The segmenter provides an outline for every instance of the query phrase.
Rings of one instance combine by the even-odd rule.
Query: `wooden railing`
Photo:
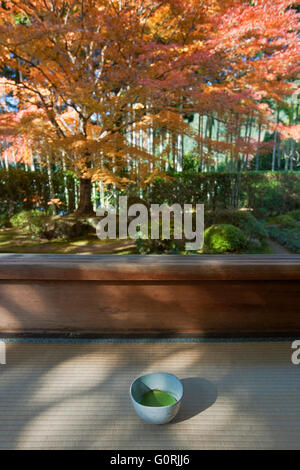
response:
[[[33,255],[1,254],[0,259],[0,334],[51,335],[55,334],[96,335],[221,335],[240,336],[249,335],[295,335],[300,332],[300,255],[174,256],[123,256]]]

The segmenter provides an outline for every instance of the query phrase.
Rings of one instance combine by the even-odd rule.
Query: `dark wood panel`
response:
[[[218,281],[211,281],[160,282],[130,281],[91,281],[87,282],[75,281],[0,281],[0,333],[61,332],[104,334],[140,334],[163,333],[224,334],[271,333],[300,332],[300,281]]]

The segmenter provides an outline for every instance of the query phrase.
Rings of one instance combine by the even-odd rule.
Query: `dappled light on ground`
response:
[[[136,250],[135,240],[100,240],[96,236],[91,236],[79,239],[70,240],[56,239],[52,241],[47,241],[46,239],[34,238],[21,230],[7,228],[5,229],[0,229],[0,253],[39,253],[44,254],[48,253],[59,254],[80,254],[84,255],[91,254],[134,254]]]
[[[290,342],[265,342],[152,343],[8,344],[7,365],[1,367],[0,400],[0,417],[1,423],[0,448],[17,449],[37,448],[80,449],[185,449],[298,448],[300,435],[298,398],[300,391],[300,378],[296,367],[290,363]],[[180,411],[174,422],[163,426],[150,425],[143,422],[133,411],[129,396],[129,386],[135,377],[151,371],[166,371],[176,374],[183,381],[184,397]]]

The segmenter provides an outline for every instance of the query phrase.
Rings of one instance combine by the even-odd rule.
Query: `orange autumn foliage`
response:
[[[294,92],[292,80],[299,74],[299,46],[297,34],[299,15],[290,7],[296,3],[290,0],[121,0],[28,0],[20,1],[6,0],[0,8],[0,67],[16,71],[15,77],[1,80],[1,89],[13,94],[18,101],[20,110],[13,116],[11,112],[0,117],[0,131],[2,135],[21,136],[23,143],[42,155],[46,153],[53,159],[62,159],[84,179],[100,180],[121,185],[149,180],[159,172],[162,156],[139,142],[128,139],[129,131],[146,132],[149,127],[153,130],[155,148],[155,130],[186,135],[194,139],[196,145],[207,149],[207,159],[215,151],[226,151],[236,158],[240,153],[255,154],[257,146],[250,138],[243,138],[240,129],[250,115],[262,125],[269,123],[272,112],[267,100],[279,101]],[[212,115],[226,126],[231,139],[223,142],[198,134],[187,125],[183,118],[186,113]],[[121,173],[125,166],[129,171]]]

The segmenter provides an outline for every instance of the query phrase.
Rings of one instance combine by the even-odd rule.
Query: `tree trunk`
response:
[[[47,157],[47,171],[49,187],[51,201],[55,199],[55,193],[53,184],[52,173],[51,162],[48,154]],[[56,215],[57,211],[56,208],[56,204],[55,206],[54,201],[52,201],[51,209],[53,215]]]
[[[67,172],[65,157],[63,152],[62,154],[62,165],[63,171],[64,177],[63,175],[64,183],[64,188],[65,198],[67,210],[68,214],[70,211],[70,207],[69,192],[68,183],[68,179],[66,175],[66,170]]]
[[[272,155],[272,171],[275,171],[275,165],[276,159],[275,161],[276,156],[277,144],[277,129],[274,134],[274,139]]]
[[[91,197],[92,193],[92,184],[91,179],[87,178],[80,178],[80,194],[79,203],[77,211],[78,216],[79,215],[95,215],[93,208]]]
[[[260,147],[261,139],[261,124],[259,124],[258,131],[258,146],[256,154],[256,159],[255,168],[257,172],[259,170],[260,150],[259,145]]]

